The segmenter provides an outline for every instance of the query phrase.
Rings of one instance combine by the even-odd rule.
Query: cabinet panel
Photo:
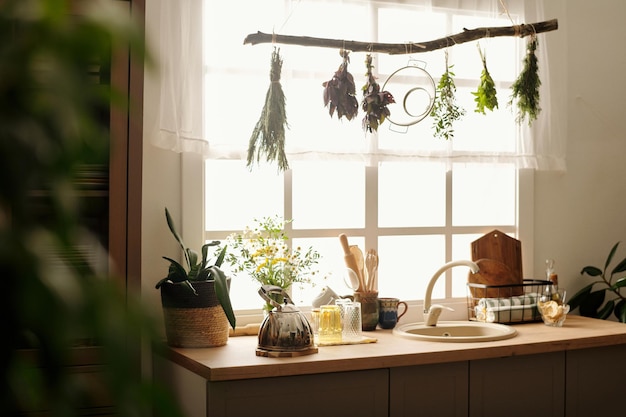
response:
[[[616,346],[568,351],[566,372],[567,378],[566,405],[567,417],[623,415],[626,408],[626,402],[623,395],[624,387],[624,378],[626,374],[626,345],[616,345]]]
[[[410,416],[415,417],[459,417],[467,415],[468,403],[468,362],[457,362],[453,363],[393,368],[390,371],[390,417]]]
[[[470,362],[470,371],[469,388],[470,398],[469,415],[479,417],[500,417],[505,415],[509,417],[526,417],[530,416],[539,417],[545,416],[550,417],[564,416],[565,388],[565,352],[510,357],[475,361]]]
[[[279,415],[291,415],[301,417],[340,416],[378,417],[388,415],[388,397],[389,369],[364,371],[268,378],[236,381],[208,382],[208,396],[207,400],[208,416],[231,417],[249,416],[262,417],[275,417]]]

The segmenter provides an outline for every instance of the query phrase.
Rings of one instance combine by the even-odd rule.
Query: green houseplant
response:
[[[180,347],[203,347],[220,346],[226,343],[228,336],[228,323],[234,330],[236,322],[230,298],[227,279],[220,267],[226,255],[226,246],[220,249],[213,265],[209,261],[208,256],[209,248],[220,245],[220,241],[214,241],[204,244],[201,249],[201,259],[197,252],[185,246],[169,212],[166,207],[165,214],[169,229],[183,251],[186,266],[169,257],[162,257],[170,262],[168,275],[156,284],[156,288],[161,290],[161,294],[168,344]]]
[[[618,264],[611,269],[609,269],[618,248],[620,242],[617,242],[612,248],[606,260],[603,268],[592,266],[585,266],[581,271],[581,275],[586,275],[597,279],[580,290],[572,297],[569,303],[572,310],[579,307],[579,312],[583,316],[606,319],[613,313],[616,318],[622,323],[626,323],[626,295],[621,293],[621,289],[626,287],[626,258],[622,259]],[[605,302],[608,294],[612,298]]]

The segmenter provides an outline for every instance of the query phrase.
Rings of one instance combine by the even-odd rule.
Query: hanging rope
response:
[[[302,36],[279,35],[260,32],[247,35],[243,44],[255,45],[265,43],[276,43],[292,45],[344,49],[354,52],[366,52],[370,53],[377,52],[386,53],[391,55],[428,52],[445,48],[452,44],[461,44],[488,37],[502,37],[506,36],[523,37],[556,30],[558,29],[558,19],[553,19],[547,21],[503,27],[488,27],[472,29],[465,29],[463,32],[427,42],[394,44],[388,43],[378,43],[321,38]]]

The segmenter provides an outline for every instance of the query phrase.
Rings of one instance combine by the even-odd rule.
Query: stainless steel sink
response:
[[[422,322],[405,324],[397,327],[393,330],[393,334],[402,337],[410,339],[427,341],[448,342],[477,342],[492,341],[506,339],[516,336],[517,332],[513,327],[501,324],[469,321],[445,321],[439,323],[435,326],[430,326],[426,325]]]

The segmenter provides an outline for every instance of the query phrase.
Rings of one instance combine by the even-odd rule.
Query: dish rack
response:
[[[490,285],[474,283],[467,283],[468,295],[467,299],[469,320],[476,321],[499,323],[524,323],[541,321],[541,316],[537,309],[537,298],[552,285],[552,281],[525,279],[522,284],[504,285]]]

